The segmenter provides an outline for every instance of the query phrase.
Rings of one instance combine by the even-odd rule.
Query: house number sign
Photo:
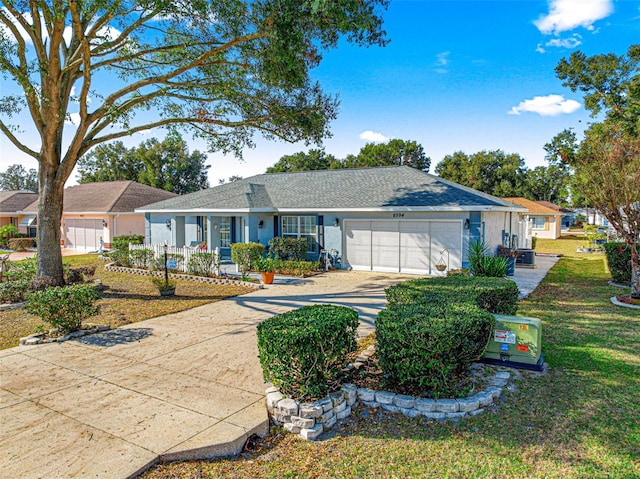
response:
[[[403,213],[393,213],[393,218],[402,218],[406,215]]]

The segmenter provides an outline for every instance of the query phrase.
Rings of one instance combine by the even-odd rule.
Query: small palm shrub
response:
[[[483,241],[475,241],[470,244],[467,256],[470,266],[471,274],[475,276],[496,277],[502,277],[506,276],[508,267],[508,262],[507,258],[489,255],[489,246]]]

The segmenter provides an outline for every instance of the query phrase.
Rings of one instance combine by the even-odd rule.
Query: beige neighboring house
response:
[[[135,209],[160,201],[175,197],[177,194],[131,181],[113,181],[82,184],[65,189],[61,227],[61,245],[66,248],[81,249],[92,251],[100,249],[102,239],[104,248],[109,248],[113,237],[123,235],[137,234],[145,235],[145,214],[135,213]],[[25,216],[37,216],[37,199],[21,212]]]
[[[35,236],[35,229],[36,227],[34,215],[27,215],[19,213],[24,209],[37,200],[39,194],[28,191],[0,191],[0,227],[8,225],[13,225],[18,228],[19,233],[27,234],[30,236]]]
[[[550,239],[556,239],[560,237],[561,233],[563,212],[548,207],[534,201],[519,197],[511,198],[504,198],[505,200],[528,209],[528,213],[521,213],[521,218],[527,221],[531,228],[531,236]]]

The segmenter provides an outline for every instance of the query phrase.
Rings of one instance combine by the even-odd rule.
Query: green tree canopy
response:
[[[272,173],[349,168],[359,168],[389,166],[399,166],[406,165],[427,172],[430,167],[431,159],[425,155],[423,147],[415,141],[393,139],[386,143],[379,144],[369,143],[363,147],[357,155],[349,154],[345,159],[339,159],[321,149],[313,149],[308,152],[301,152],[281,157],[277,163],[267,168],[266,173]]]
[[[468,155],[463,152],[459,151],[447,156],[437,165],[435,170],[436,174],[445,179],[500,197],[509,197],[522,196],[525,191],[526,171],[523,158],[517,154],[508,154],[499,149],[490,151],[483,151]]]
[[[588,57],[581,52],[574,52],[569,59],[563,59],[556,68],[556,73],[573,92],[579,90],[585,93],[585,105],[594,116],[600,113],[605,115],[604,121],[592,124],[586,131],[583,142],[578,142],[574,133],[566,130],[555,137],[551,144],[565,145],[564,153],[559,156],[573,168],[576,188],[583,194],[589,204],[601,212],[629,245],[631,249],[632,293],[640,297],[640,264],[637,245],[640,235],[640,45],[631,45],[626,56],[608,54]]]
[[[37,192],[38,190],[38,179],[37,170],[33,169],[25,170],[23,166],[19,164],[9,165],[6,171],[0,173],[0,190],[9,191],[14,191],[23,190]]]
[[[184,127],[206,140],[210,149],[240,155],[244,147],[253,146],[252,133],[259,130],[265,137],[317,143],[329,134],[329,122],[336,116],[337,100],[310,79],[310,70],[319,65],[326,50],[336,47],[342,38],[359,45],[386,44],[380,13],[387,5],[387,0],[256,0],[249,2],[233,0],[204,1],[120,0],[81,2],[74,0],[5,0],[0,11],[0,69],[3,76],[3,91],[0,100],[0,131],[21,151],[39,161],[38,250],[38,276],[49,276],[57,283],[63,283],[62,259],[59,247],[63,189],[79,158],[100,144],[160,126]],[[30,118],[32,130],[17,127],[26,120],[15,115],[24,110]]]
[[[278,162],[267,168],[266,172],[270,173],[295,172],[299,171],[322,170],[339,168],[341,164],[333,155],[325,153],[324,149],[312,149],[307,152],[298,152],[291,155],[283,155]]]

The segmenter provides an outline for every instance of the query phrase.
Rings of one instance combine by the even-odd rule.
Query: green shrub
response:
[[[76,285],[72,286],[55,287],[40,291],[35,291],[27,295],[27,312],[39,316],[42,320],[63,333],[67,333],[79,330],[84,319],[99,313],[99,308],[95,303],[100,297],[95,287],[88,285]]]
[[[507,258],[489,255],[489,246],[483,241],[475,241],[470,244],[467,256],[470,266],[470,271],[473,276],[495,277],[502,277],[506,276],[508,267],[508,262]]]
[[[504,278],[458,276],[422,278],[399,283],[386,289],[386,297],[389,305],[395,305],[417,303],[431,303],[435,304],[456,303],[471,303],[489,312],[493,313],[514,315],[517,311],[519,291],[516,283],[511,280]]]
[[[304,238],[280,237],[274,237],[269,242],[270,251],[281,259],[284,260],[294,260],[301,261],[306,259],[306,254],[308,246],[307,240]]]
[[[108,257],[112,260],[115,265],[123,267],[130,267],[131,265],[129,251],[125,250],[116,249],[108,253]]]
[[[112,249],[123,251],[129,251],[129,244],[144,244],[144,235],[132,234],[134,235],[125,235],[117,236],[112,239],[111,244]]]
[[[608,266],[613,280],[618,283],[626,284],[630,284],[631,280],[631,250],[629,245],[623,242],[610,242],[604,244]]]
[[[235,243],[231,244],[231,260],[238,265],[242,274],[243,280],[246,276],[246,273],[252,269],[252,264],[263,256],[265,246],[259,243],[250,242],[248,243]]]
[[[277,260],[276,262],[275,271],[279,274],[294,276],[305,276],[318,270],[320,265],[318,261],[294,260]]]
[[[184,255],[179,254],[175,253],[167,254],[167,261],[173,260],[176,264],[176,268],[171,268],[167,267],[168,270],[173,272],[182,271],[182,268],[184,260]],[[159,257],[153,258],[150,263],[151,269],[163,271],[165,267],[164,254]]]
[[[210,276],[215,273],[219,266],[219,259],[213,252],[209,253],[205,252],[192,253],[187,266],[187,272],[200,276]]]
[[[7,263],[7,269],[6,276],[11,281],[26,280],[31,281],[35,278],[37,270],[37,261],[35,255],[34,257],[15,262]]]
[[[259,356],[265,381],[271,381],[284,395],[299,399],[307,399],[320,398],[326,394],[330,385],[347,362],[347,355],[355,351],[357,347],[355,334],[358,326],[358,313],[350,308],[332,305],[315,305],[306,307],[271,317],[257,326]]]
[[[15,236],[18,232],[18,228],[13,225],[10,224],[0,227],[0,247],[7,247],[9,239]]]
[[[471,276],[471,271],[467,268],[461,268],[459,269],[452,269],[447,271],[446,276],[462,276],[467,277]]]
[[[404,392],[417,395],[428,391],[432,397],[447,397],[459,393],[459,383],[462,375],[468,374],[468,365],[482,356],[495,327],[495,319],[493,315],[471,304],[418,304],[392,306],[380,312],[376,320],[376,338],[378,345],[378,359],[388,387],[398,388]]]
[[[134,267],[139,268],[146,269],[150,267],[154,258],[154,251],[151,249],[136,249],[128,251],[129,257],[129,263]]]
[[[531,239],[532,244],[532,248],[530,248],[534,250],[536,249],[538,237],[537,236],[533,236]]]
[[[0,283],[0,302],[5,303],[17,303],[25,301],[26,295],[30,291],[32,283],[29,279],[22,278],[16,280]]]
[[[34,242],[33,238],[12,238],[8,240],[8,244],[9,248],[18,251],[25,251],[26,249],[34,246]]]

